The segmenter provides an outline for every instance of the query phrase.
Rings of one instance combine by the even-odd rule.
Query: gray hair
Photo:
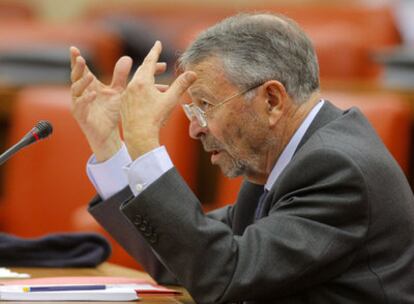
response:
[[[198,64],[211,57],[217,57],[222,61],[224,72],[231,83],[242,89],[246,89],[255,85],[261,84],[269,80],[278,80],[284,85],[290,97],[298,103],[305,102],[313,92],[319,89],[319,68],[317,58],[311,42],[306,35],[293,20],[281,15],[262,13],[260,14],[241,14],[227,18],[203,32],[195,40],[179,58],[179,68],[186,69],[190,66]]]

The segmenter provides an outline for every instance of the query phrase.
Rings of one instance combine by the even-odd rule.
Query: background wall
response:
[[[33,8],[37,10],[39,16],[48,20],[52,20],[57,22],[70,20],[79,16],[86,10],[104,5],[108,5],[116,3],[130,5],[135,4],[147,7],[154,7],[158,6],[163,7],[171,5],[184,4],[212,7],[234,7],[241,8],[245,6],[259,5],[280,4],[293,4],[297,5],[306,4],[315,4],[334,5],[349,4],[349,5],[362,3],[373,6],[381,5],[387,3],[398,2],[398,0],[310,0],[225,0],[227,1],[219,0],[173,0],[175,1],[167,0],[69,0],[0,0],[0,2],[21,2],[26,4],[30,4]]]
[[[70,113],[71,98],[69,89],[70,63],[68,51],[72,44],[79,47],[89,66],[104,81],[110,79],[115,61],[124,54],[131,56],[136,64],[140,63],[156,39],[163,41],[162,61],[168,62],[170,72],[156,82],[170,82],[173,76],[176,57],[200,31],[221,19],[242,10],[264,10],[282,13],[296,20],[308,34],[313,42],[319,58],[323,97],[344,108],[357,106],[365,113],[406,174],[412,177],[411,142],[414,71],[408,89],[390,88],[383,78],[384,66],[374,58],[376,53],[384,49],[401,47],[402,43],[399,23],[395,16],[396,4],[414,0],[212,0],[205,1],[183,0],[0,0],[0,152],[14,143],[39,120],[49,120],[56,127],[50,139],[22,151],[0,168],[0,231],[24,237],[34,237],[53,232],[70,231],[102,231],[86,211],[86,204],[95,192],[85,173],[85,164],[91,153],[85,139]],[[161,143],[165,145],[174,163],[207,210],[233,202],[241,180],[230,180],[223,177],[217,168],[211,165],[209,155],[203,152],[199,142],[188,137],[188,120],[178,106],[161,135]],[[137,266],[116,243],[112,241],[114,253],[110,261],[130,266]],[[408,80],[406,74],[400,75],[399,70],[390,69],[398,79]]]

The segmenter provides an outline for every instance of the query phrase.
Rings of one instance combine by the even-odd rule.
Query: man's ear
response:
[[[266,82],[263,86],[266,97],[266,105],[267,109],[266,109],[269,118],[269,122],[271,126],[276,125],[279,120],[284,112],[288,102],[289,97],[284,86],[281,82],[275,80],[271,80]]]

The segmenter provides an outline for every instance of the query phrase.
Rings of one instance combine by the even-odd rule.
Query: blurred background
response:
[[[99,78],[109,82],[114,64],[121,55],[130,55],[137,67],[156,39],[163,41],[164,48],[161,60],[168,62],[169,71],[157,80],[168,84],[175,76],[175,62],[178,56],[199,32],[227,16],[244,11],[267,11],[285,14],[296,20],[309,35],[315,46],[320,64],[322,95],[343,109],[356,106],[364,112],[413,185],[412,129],[414,100],[414,0],[336,0],[273,0],[261,1],[211,0],[207,1],[175,0],[105,0],[0,0],[0,147],[2,152],[17,141],[40,119],[50,120],[54,127],[54,133],[51,138],[20,152],[0,168],[0,231],[24,237],[38,237],[52,232],[91,231],[103,233],[112,241],[113,255],[110,261],[128,266],[139,267],[94,221],[86,211],[87,202],[96,194],[85,173],[85,164],[90,155],[88,146],[70,113],[70,96],[69,85],[70,69],[69,46],[78,46],[90,66]],[[200,199],[206,211],[234,201],[241,179],[230,180],[221,176],[217,169],[210,165],[209,156],[204,154],[199,143],[188,137],[188,121],[178,107],[162,131],[161,140],[166,146],[177,168]]]

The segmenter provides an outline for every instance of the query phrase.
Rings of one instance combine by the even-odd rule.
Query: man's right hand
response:
[[[105,85],[96,78],[89,70],[84,59],[77,48],[71,46],[70,50],[71,58],[71,75],[72,113],[86,137],[91,148],[98,162],[102,162],[112,157],[120,148],[122,144],[119,129],[119,124],[121,100],[121,93],[125,88],[127,83],[127,79],[132,66],[132,61],[130,57],[121,57],[116,64],[114,69],[112,81],[110,85]]]

